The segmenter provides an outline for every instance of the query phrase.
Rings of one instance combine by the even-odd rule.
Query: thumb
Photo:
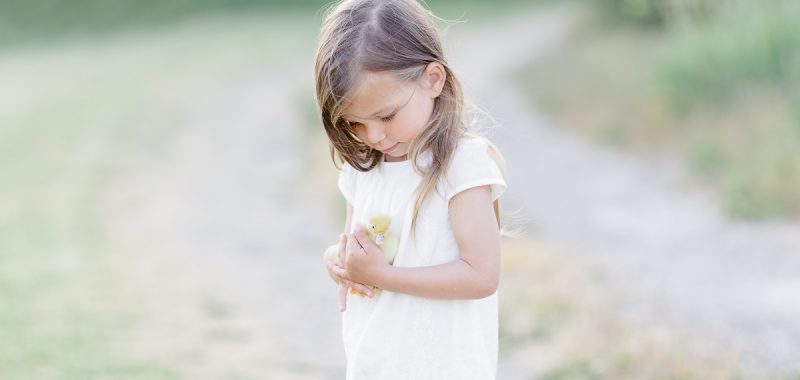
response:
[[[370,238],[367,234],[363,229],[357,229],[353,234],[358,242],[364,249],[368,253],[373,253],[374,244]]]

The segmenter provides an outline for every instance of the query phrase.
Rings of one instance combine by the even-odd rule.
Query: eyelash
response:
[[[390,115],[379,119],[383,122],[389,122],[393,120],[396,116],[396,113],[394,113]],[[360,125],[360,123],[354,122],[348,122],[348,126],[349,125],[352,127],[350,128]]]

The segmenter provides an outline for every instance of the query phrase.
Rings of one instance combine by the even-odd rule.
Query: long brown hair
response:
[[[446,77],[441,93],[435,100],[431,116],[426,127],[410,144],[409,158],[415,171],[423,178],[415,193],[416,197],[411,227],[414,232],[419,210],[428,194],[435,190],[439,179],[444,175],[460,137],[472,134],[465,119],[465,101],[460,83],[447,63],[434,21],[435,16],[415,0],[346,0],[334,4],[327,12],[322,27],[315,65],[316,97],[324,127],[330,142],[331,158],[338,169],[336,158],[363,172],[372,170],[383,160],[383,153],[370,147],[359,139],[347,121],[341,116],[361,75],[366,72],[391,72],[401,80],[418,81],[429,63],[438,62],[443,65]],[[422,152],[430,152],[430,165],[423,168],[418,165],[417,158]],[[491,143],[492,155],[503,169],[503,160],[496,148]],[[496,201],[494,207],[499,226],[499,211]]]

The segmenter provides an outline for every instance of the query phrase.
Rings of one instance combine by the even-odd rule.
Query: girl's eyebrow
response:
[[[376,117],[387,112],[395,109],[399,107],[396,105],[389,105],[374,113],[371,117]],[[342,115],[345,119],[350,119],[350,117],[346,115]],[[364,119],[368,119],[369,117],[367,118],[361,118]]]
[[[396,108],[398,107],[395,105],[391,105],[386,107],[385,107],[379,111],[373,114],[373,117],[377,117],[379,115],[383,114]]]
[[[390,110],[397,111],[400,109],[405,107],[410,101],[413,97],[416,92],[417,87],[415,87],[412,92],[411,94],[405,102],[401,104],[391,105],[385,107],[379,111],[375,113],[374,113],[372,117],[377,117],[377,116],[386,112]],[[346,119],[350,119],[349,117],[343,114],[342,117]],[[362,118],[365,119],[369,119],[367,118]]]

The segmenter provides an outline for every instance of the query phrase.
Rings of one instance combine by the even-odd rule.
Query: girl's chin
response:
[[[384,158],[384,160],[389,162],[394,161],[402,161],[407,159],[408,153],[408,147],[406,143],[397,143],[386,151],[382,151]],[[380,150],[376,147],[372,146],[373,149]]]

